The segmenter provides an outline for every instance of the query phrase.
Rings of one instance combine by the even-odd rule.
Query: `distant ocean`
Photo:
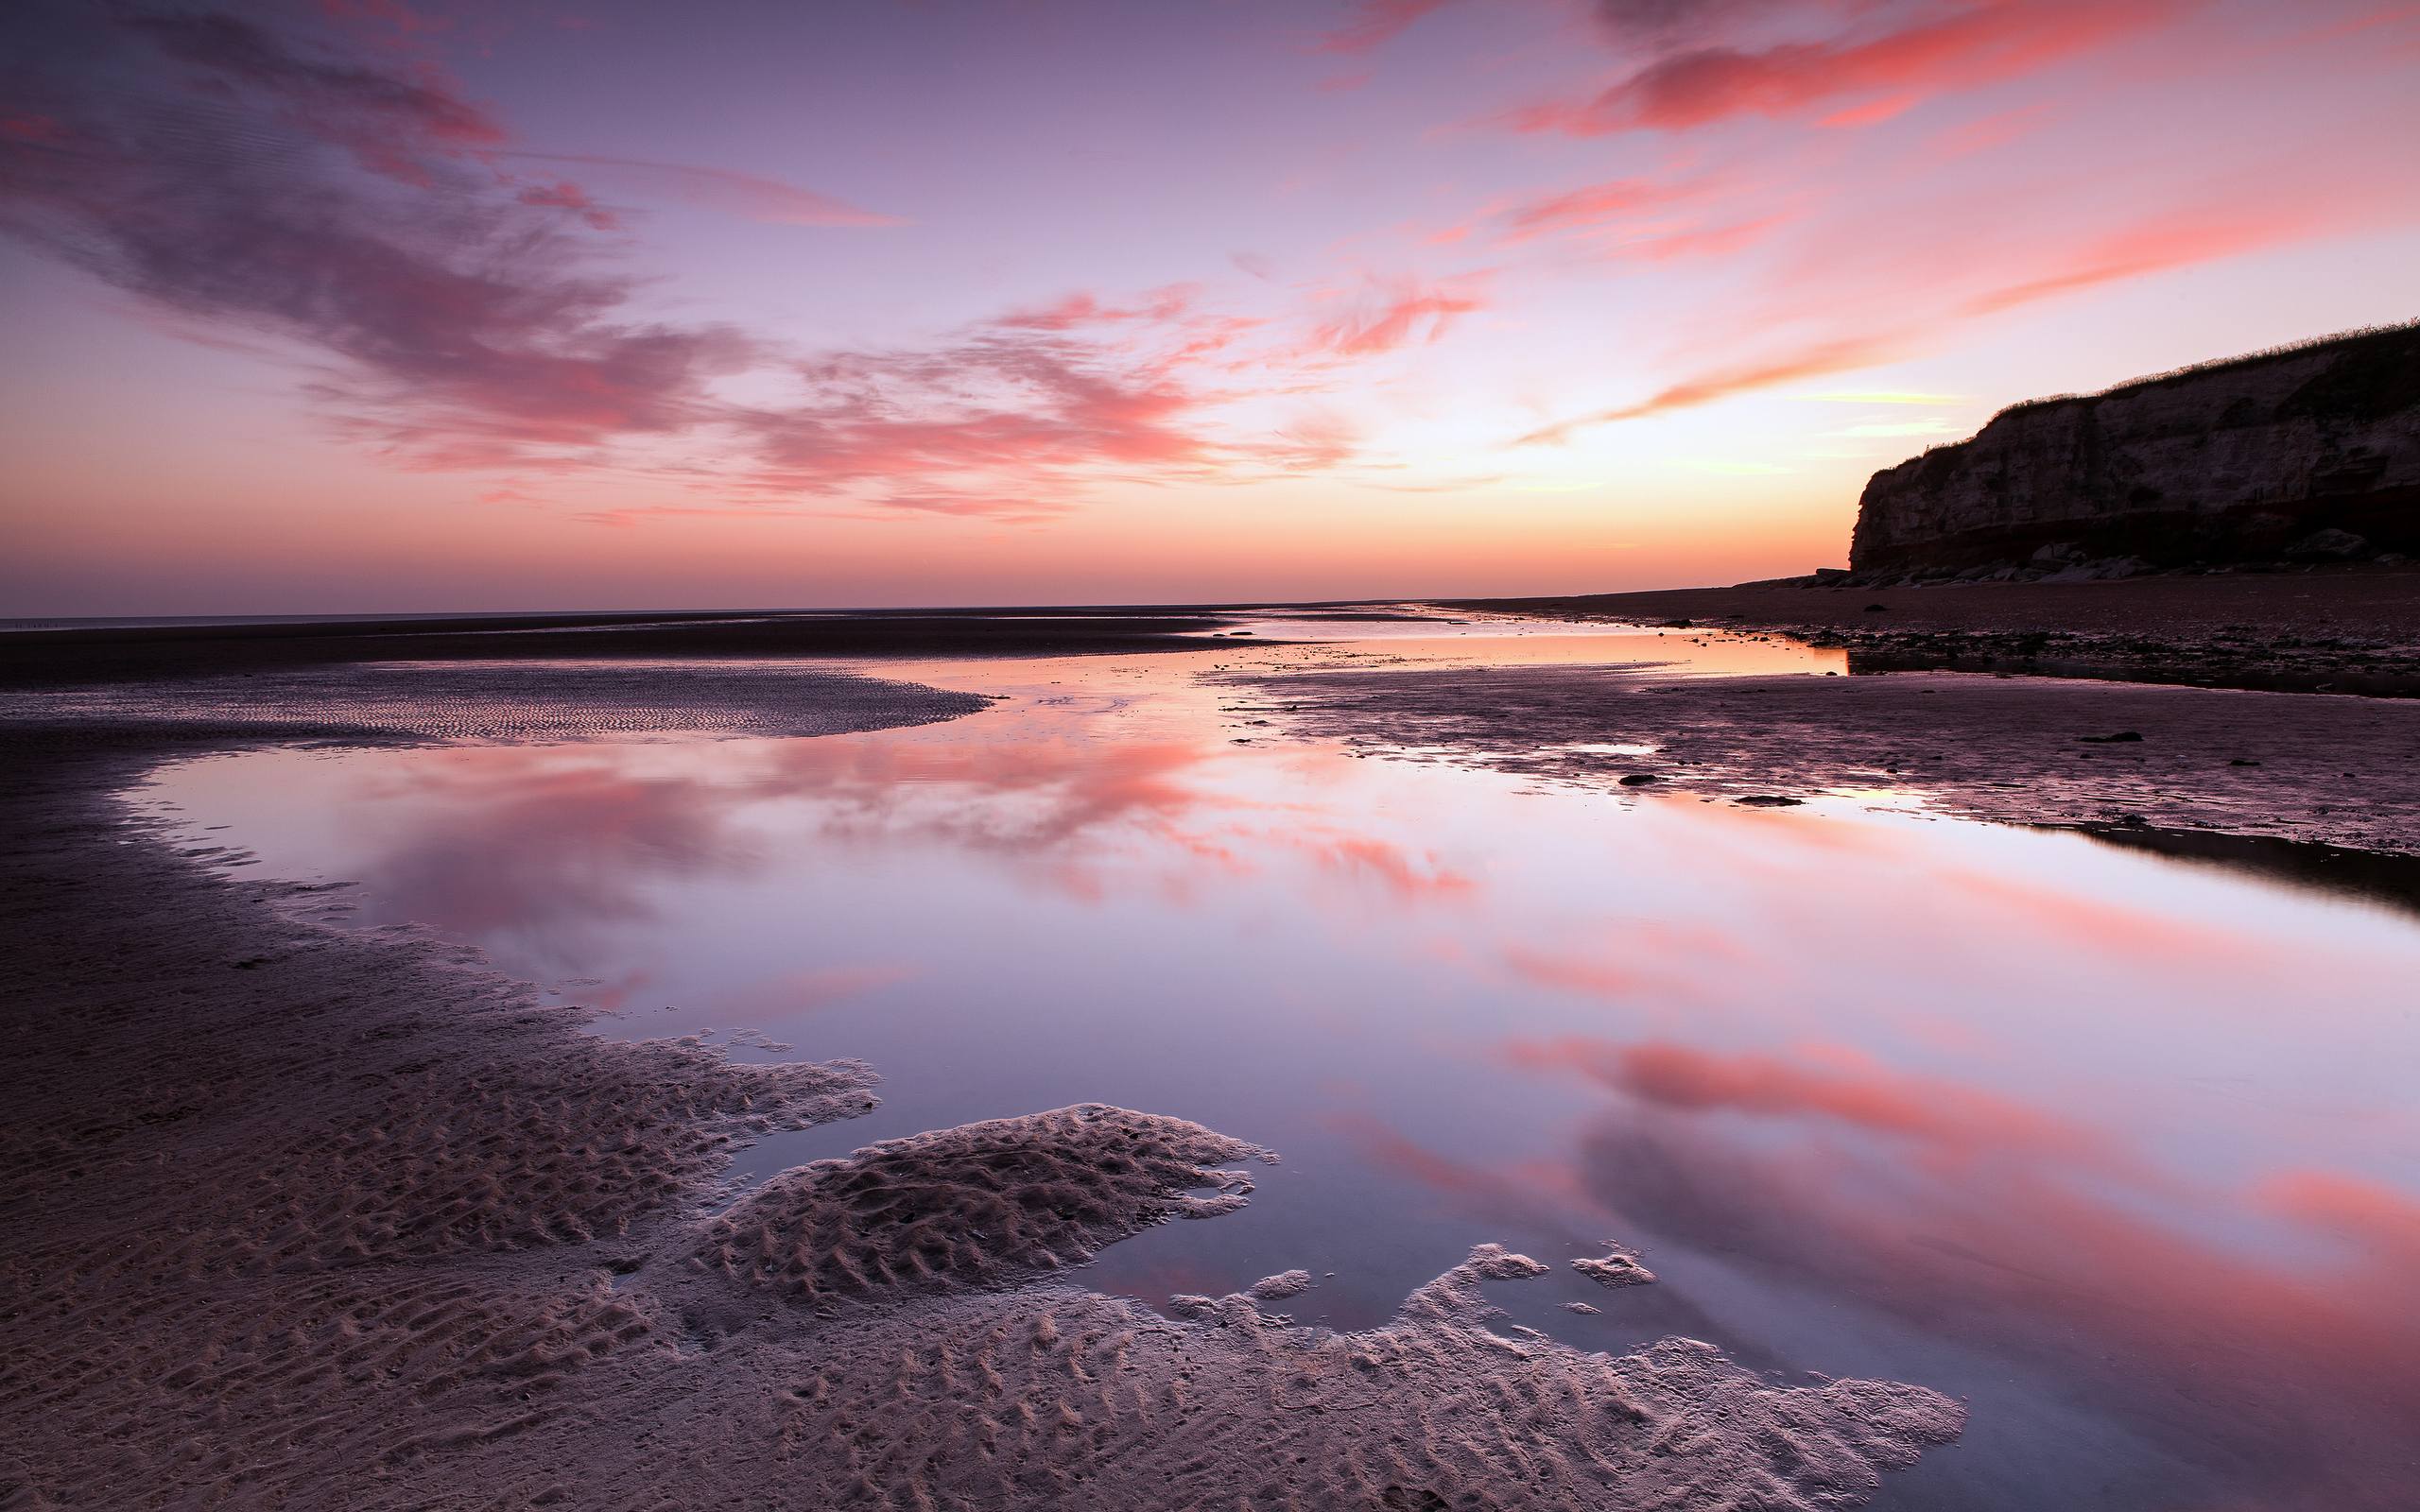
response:
[[[302,625],[393,622],[457,622],[489,620],[591,620],[607,618],[638,621],[656,616],[680,617],[706,614],[723,618],[764,613],[818,612],[788,610],[540,610],[447,611],[395,611],[377,613],[79,617],[68,616],[0,618],[0,633],[14,631],[113,628],[145,628],[254,625]]]

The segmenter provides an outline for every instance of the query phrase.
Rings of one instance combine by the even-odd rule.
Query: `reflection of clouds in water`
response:
[[[1229,746],[1221,713],[1164,692],[1153,700],[1070,699],[926,729],[801,741],[364,753],[342,784],[320,780],[348,821],[333,868],[447,930],[624,980],[583,1000],[703,1010],[699,1023],[767,1021],[816,1006],[845,1015],[809,1053],[865,1053],[909,1086],[920,1023],[1015,1021],[973,1070],[947,1045],[927,1127],[1054,1057],[1122,1088],[1165,1062],[1246,1110],[1321,1123],[1349,1153],[1301,1221],[1334,1240],[1339,1268],[1383,1267],[1380,1250],[1512,1235],[1594,1253],[1607,1238],[1678,1249],[1661,1285],[1621,1297],[1617,1327],[1708,1337],[1757,1364],[1882,1369],[2107,1431],[2133,1474],[2152,1436],[2201,1467],[2235,1454],[2268,1475],[2294,1438],[2320,1506],[2365,1506],[2342,1464],[2397,1464],[2382,1424],[2420,1404],[2391,1374],[2420,1317],[2420,1204],[2348,1175],[2409,1131],[2409,1103],[2353,1045],[2395,1046],[2411,934],[2055,836],[1666,799],[1527,799],[1510,782],[1359,760],[1314,744]],[[1161,1005],[1164,961],[1208,946],[1217,1004],[1248,1031],[1214,1043]],[[2275,1010],[2318,960],[2337,999],[2290,1021]],[[1362,1187],[1402,1212],[1338,1234],[1338,1205]],[[2013,1456],[2065,1438],[1978,1421]],[[1169,1240],[1164,1290],[1208,1290]],[[1026,1023],[1027,1002],[1073,1007]],[[287,850],[328,842],[302,823]],[[983,987],[1012,978],[1006,1008]]]
[[[1555,1160],[1526,1160],[1511,1166],[1472,1164],[1430,1148],[1407,1136],[1388,1121],[1366,1111],[1343,1109],[1327,1114],[1321,1122],[1348,1142],[1364,1163],[1403,1176],[1421,1188],[1450,1200],[1461,1211],[1526,1231],[1552,1234],[1576,1246],[1592,1242],[1592,1227],[1576,1222],[1575,1204],[1590,1201],[1574,1166]]]
[[[1611,1227],[1628,1222],[1628,1215],[1594,1185],[1582,1166],[1568,1160],[1545,1157],[1490,1164],[1458,1158],[1411,1139],[1388,1121],[1367,1112],[1347,1110],[1329,1114],[1322,1123],[1347,1142],[1359,1160],[1372,1169],[1392,1175],[1493,1231],[1523,1235],[1523,1244],[1537,1245],[1541,1239],[1570,1253],[1626,1246],[1634,1235],[1608,1238]],[[1685,1286],[1664,1285],[1624,1297],[1620,1313],[1633,1327],[1651,1332],[1679,1332],[1694,1337],[1718,1339],[1741,1359],[1757,1360],[1762,1352],[1757,1341],[1741,1337],[1692,1299]]]
[[[1903,1074],[1840,1047],[1814,1046],[1789,1057],[1577,1038],[1508,1043],[1500,1058],[1529,1070],[1577,1074],[1618,1095],[1584,1127],[1571,1160],[1468,1161],[1426,1146],[1380,1118],[1356,1111],[1326,1120],[1365,1161],[1482,1223],[1579,1245],[1615,1228],[1626,1238],[1656,1237],[1893,1318],[1917,1333],[2033,1366],[2077,1395],[2085,1409],[2264,1486],[2270,1507],[2389,1510],[2405,1506],[2400,1449],[2420,1400],[2420,1198],[2362,1178],[2308,1169],[2273,1175],[2238,1193],[2221,1192],[2154,1168],[2111,1133],[1951,1078]],[[1698,1331],[1752,1359],[1763,1347],[1695,1310],[1685,1266],[1651,1299],[1656,1327]],[[2162,1218],[2162,1211],[2194,1213],[2198,1226]]]
[[[1093,730],[1085,736],[977,743],[904,739],[819,740],[784,746],[759,791],[824,804],[818,831],[830,839],[864,845],[909,836],[1038,867],[1056,886],[1088,902],[1109,895],[1104,869],[1114,863],[1139,864],[1154,871],[1164,893],[1180,902],[1202,885],[1203,865],[1228,877],[1254,875],[1273,855],[1293,854],[1330,875],[1371,885],[1400,901],[1458,895],[1476,886],[1431,850],[1403,845],[1356,829],[1313,803],[1259,799],[1214,785],[1225,752],[1205,741],[1113,741]]]
[[[873,839],[905,830],[965,849],[1028,855],[1051,851],[1113,825],[1138,825],[1148,832],[1166,829],[1201,801],[1201,793],[1176,779],[1205,760],[1199,744],[1171,742],[1119,744],[1063,738],[979,743],[828,739],[787,743],[777,750],[758,790],[765,796],[813,797],[830,807],[822,831],[837,837]]]
[[[718,993],[713,1002],[717,1011],[735,1011],[747,1014],[786,1015],[817,1010],[921,976],[923,968],[903,964],[864,964],[835,967],[813,967],[780,972]]]
[[[1577,1072],[1623,1094],[1582,1137],[1577,1178],[1598,1204],[1651,1231],[1862,1303],[1927,1332],[2041,1363],[2144,1433],[2242,1455],[2241,1471],[2310,1495],[2309,1506],[2392,1507],[2400,1490],[2378,1480],[2382,1445],[2420,1416],[2420,1202],[2372,1183],[2329,1173],[2291,1172],[2241,1194],[2204,1192],[2151,1169],[2103,1133],[1951,1079],[1910,1076],[1841,1053],[1794,1058],[1701,1052],[1674,1044],[1569,1040],[1511,1046],[1515,1063]],[[2234,1214],[2236,1223],[2187,1230],[2155,1215],[2180,1194],[2201,1213]]]
[[[1609,919],[1584,930],[1579,939],[1548,946],[1516,939],[1505,941],[1499,954],[1503,967],[1530,988],[1630,1005],[1648,1000],[1699,1005],[1740,994],[1744,972],[1769,974],[1736,936],[1721,928],[1647,919]]]
[[[892,737],[828,737],[713,751],[683,765],[667,762],[665,747],[468,747],[377,773],[351,796],[387,841],[365,860],[363,879],[402,914],[479,938],[513,935],[565,970],[596,945],[599,930],[656,918],[650,888],[666,881],[745,874],[762,868],[779,824],[752,807],[804,803],[812,839],[837,846],[888,849],[906,839],[1032,868],[1055,889],[1089,902],[1111,895],[1111,868],[1141,868],[1179,903],[1218,877],[1252,876],[1281,855],[1403,902],[1469,894],[1477,885],[1429,850],[1364,833],[1314,804],[1268,800],[1217,787],[1212,779],[1223,751],[1207,742],[1052,737],[978,742]]]
[[[406,801],[408,819],[394,844],[371,852],[363,879],[389,908],[444,930],[478,936],[515,935],[568,970],[604,929],[654,917],[646,887],[650,881],[732,871],[748,865],[750,848],[719,794],[703,782],[634,776],[609,755],[569,757],[541,749],[510,747],[465,749],[389,773],[359,793],[364,816],[383,827],[393,820],[389,803]]]
[[[1987,1160],[2026,1153],[2099,1160],[2110,1158],[2106,1136],[1993,1092],[1950,1079],[1896,1072],[1844,1045],[1802,1046],[1795,1060],[1754,1053],[1720,1054],[1666,1041],[1625,1043],[1577,1036],[1549,1040],[1509,1040],[1501,1049],[1507,1062],[1527,1069],[1571,1071],[1645,1103],[1685,1112],[1730,1111],[1760,1117],[1824,1121],[1872,1133],[1904,1138],[1939,1164]]]
[[[1433,850],[1418,851],[1374,837],[1332,833],[1323,835],[1297,835],[1294,842],[1326,870],[1357,878],[1375,879],[1400,900],[1454,895],[1471,891],[1477,885],[1472,878],[1443,864]]]

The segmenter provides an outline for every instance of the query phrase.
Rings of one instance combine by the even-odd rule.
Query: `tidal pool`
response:
[[[1302,1267],[1317,1284],[1283,1305],[1302,1321],[1365,1327],[1481,1241],[1499,1241],[1557,1267],[1509,1301],[1516,1323],[1612,1351],[1673,1332],[1711,1341],[1755,1368],[1914,1381],[1969,1400],[1966,1438],[1885,1484],[1877,1507],[2390,1506],[2411,1482],[2420,1383],[2420,917],[2062,833],[1942,820],[1901,794],[1843,794],[1790,811],[1545,785],[1411,752],[1291,739],[1221,673],[1409,662],[1662,662],[1653,677],[1840,671],[1837,653],[1709,632],[1261,619],[1215,654],[873,664],[868,672],[997,696],[988,711],[939,725],[852,736],[250,752],[163,768],[137,801],[262,875],[340,883],[328,921],[356,928],[422,925],[605,1015],[599,1032],[634,1039],[705,1034],[744,1058],[861,1057],[886,1076],[877,1111],[744,1150],[747,1178],[894,1135],[1096,1100],[1185,1118],[1282,1153],[1244,1211],[1112,1246],[1081,1279],[1155,1303]],[[1608,1290],[1563,1265],[1615,1242],[1639,1254],[1658,1282]]]

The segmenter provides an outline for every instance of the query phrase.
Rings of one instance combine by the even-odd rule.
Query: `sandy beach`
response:
[[[1454,607],[1581,619],[1601,618],[1644,624],[1691,623],[1781,632],[1849,650],[1858,670],[1958,669],[2287,691],[2324,691],[2409,696],[2420,692],[2420,570],[2350,565],[2145,576],[2096,582],[1999,582],[1876,589],[1796,581],[1594,595],[1447,602]]]
[[[1407,746],[1508,769],[1606,786],[1695,795],[1750,805],[1801,801],[1825,793],[1908,791],[1952,814],[2001,822],[2256,837],[2402,856],[2420,852],[2420,703],[2408,700],[1912,670],[1874,676],[1695,679],[1659,676],[1652,663],[1633,667],[1554,667],[1315,673],[1242,680],[1253,711],[1304,732],[1365,743],[1374,751]],[[1652,755],[1608,753],[1606,744],[1652,746]]]
[[[850,1060],[745,1066],[689,1042],[599,1040],[567,1009],[420,933],[344,934],[297,918],[294,884],[245,884],[130,822],[112,794],[164,756],[270,738],[428,738],[364,713],[358,724],[17,723],[6,736],[14,780],[1,801],[11,1021],[5,1160],[9,1356],[0,1454],[10,1506],[910,1505],[1520,1507],[1850,1505],[1961,1427],[1961,1406],[1924,1387],[1847,1379],[1784,1387],[1685,1339],[1613,1357],[1489,1326],[1491,1290],[1544,1272],[1538,1261],[1486,1246],[1409,1297],[1392,1324],[1351,1333],[1301,1327],[1251,1295],[1177,1299],[1167,1316],[1054,1274],[1137,1228],[1240,1207],[1260,1152],[1224,1135],[1143,1111],[1080,1107],[883,1145],[771,1184],[725,1218],[707,1214],[733,1142],[856,1114],[874,1105],[875,1072]],[[755,727],[804,731],[950,714],[967,699],[823,673],[815,694]],[[544,717],[458,722],[489,737],[565,732]],[[723,729],[700,700],[684,716]]]

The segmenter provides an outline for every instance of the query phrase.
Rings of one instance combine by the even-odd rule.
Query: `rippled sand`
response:
[[[11,1017],[0,1177],[10,1342],[0,1439],[11,1504],[1441,1507],[1842,1507],[1961,1428],[1961,1406],[1919,1386],[1846,1380],[1783,1387],[1685,1339],[1610,1358],[1493,1322],[1486,1292],[1546,1267],[1489,1245],[1416,1291],[1390,1325],[1351,1334],[1291,1326],[1247,1295],[1198,1299],[1178,1318],[1081,1289],[1055,1268],[1168,1215],[1213,1216],[1247,1199],[1249,1144],[1182,1121],[1096,1106],[938,1131],[793,1172],[721,1216],[707,1211],[732,1142],[871,1108],[873,1073],[852,1062],[739,1065],[688,1042],[610,1043],[462,954],[412,935],[337,935],[276,906],[292,887],[230,883],[129,826],[105,794],[157,753],[156,737],[94,731],[14,737],[20,782],[0,799],[0,887],[19,946],[0,969]]]

